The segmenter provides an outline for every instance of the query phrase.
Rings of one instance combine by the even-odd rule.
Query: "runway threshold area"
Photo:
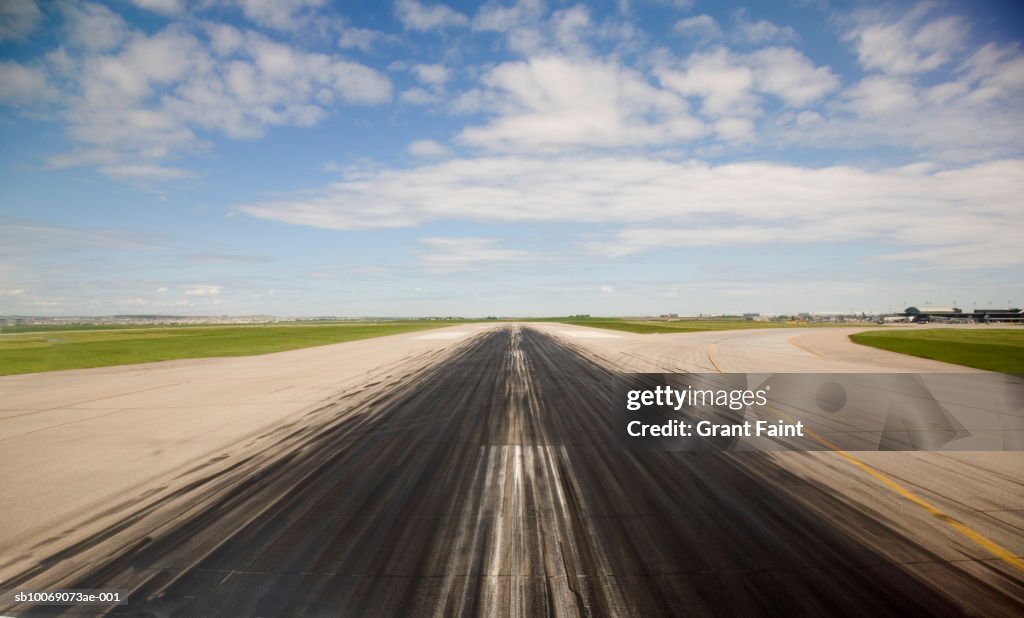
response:
[[[114,615],[350,616],[557,615],[635,616],[780,613],[810,615],[957,615],[967,611],[992,615],[1024,613],[1022,598],[973,576],[901,534],[868,506],[787,472],[769,453],[641,452],[618,450],[612,435],[607,370],[552,337],[533,329],[507,328],[482,333],[445,362],[372,399],[356,414],[319,414],[316,426],[282,433],[276,453],[225,467],[214,480],[189,488],[195,508],[180,511],[128,541],[96,541],[90,561],[59,581],[62,588],[118,588],[132,590],[128,604],[104,609]],[[42,564],[20,581],[40,581],[50,565]]]

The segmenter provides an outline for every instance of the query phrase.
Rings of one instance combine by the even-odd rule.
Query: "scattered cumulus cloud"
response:
[[[393,60],[416,80],[396,94],[398,103],[471,119],[455,130],[458,143],[487,152],[560,152],[586,149],[667,148],[719,153],[764,142],[864,148],[896,144],[938,160],[969,161],[1017,153],[1024,126],[1014,120],[1024,86],[1021,50],[992,43],[971,51],[966,44],[967,20],[938,10],[932,5],[855,11],[836,18],[842,40],[852,48],[868,74],[844,83],[830,67],[818,64],[801,49],[794,29],[737,9],[721,24],[708,14],[684,16],[675,23],[675,32],[702,44],[680,55],[661,48],[637,55],[642,39],[626,17],[594,17],[591,7],[574,5],[553,10],[538,0],[484,3],[471,18],[444,4],[399,0],[393,10],[406,29],[421,32],[464,26],[477,33],[498,33],[515,58],[475,65],[454,62],[458,56],[430,61]],[[64,44],[31,61],[0,60],[0,103],[62,120],[72,147],[47,158],[53,168],[89,165],[118,180],[178,180],[197,176],[176,161],[212,150],[218,138],[256,140],[275,127],[313,127],[344,107],[384,105],[393,100],[393,83],[379,70],[340,55],[304,49],[283,40],[287,33],[314,23],[337,36],[337,49],[368,51],[390,34],[353,25],[345,15],[330,15],[323,0],[237,0],[238,11],[251,23],[279,32],[281,36],[204,19],[204,5],[164,0],[139,0],[141,6],[169,16],[183,10],[193,17],[148,32],[135,28],[109,6],[70,0],[54,9]],[[949,68],[946,79],[922,81],[919,76],[940,66]],[[7,4],[28,15],[34,3]]]
[[[593,225],[612,225],[623,229],[604,241],[592,243],[592,250],[616,257],[663,247],[705,247],[763,243],[796,244],[877,241],[901,247],[963,251],[972,265],[1024,264],[1019,238],[1024,231],[1024,219],[1016,200],[1024,189],[1024,161],[999,161],[937,172],[927,166],[871,171],[841,166],[820,169],[764,162],[737,163],[714,166],[696,162],[675,163],[646,157],[560,158],[499,157],[467,160],[459,159],[403,170],[367,170],[309,195],[239,207],[241,213],[291,224],[342,230],[413,227],[443,220],[511,224],[585,221]]]
[[[789,47],[771,47],[745,54],[736,53],[721,47],[710,51],[694,53],[681,62],[665,62],[655,70],[661,84],[667,89],[698,103],[701,114],[711,122],[716,134],[725,141],[752,140],[756,137],[755,119],[763,115],[763,95],[770,95],[791,107],[799,108],[817,101],[839,88],[839,79],[826,67],[815,66],[806,56]]]
[[[894,17],[891,12],[878,9],[866,10],[856,13],[847,19],[850,25],[843,38],[853,46],[862,66],[866,69],[894,75],[916,74],[936,69],[951,61],[952,54],[963,47],[969,30],[965,19],[957,15],[933,16],[932,12],[936,5],[922,2],[899,17]]]
[[[219,296],[222,292],[222,286],[214,285],[199,285],[188,288],[184,291],[184,295],[189,296]]]
[[[673,28],[675,32],[683,36],[702,43],[718,40],[722,37],[722,32],[716,20],[712,17],[705,14],[681,19],[676,22]]]
[[[137,7],[157,13],[170,16],[181,14],[185,9],[185,0],[131,0],[132,4]]]
[[[870,147],[887,146],[908,149],[936,160],[957,162],[982,160],[1019,155],[1024,138],[1024,125],[1019,121],[1020,111],[1024,106],[1024,56],[1016,46],[1004,46],[989,43],[960,60],[958,69],[943,79],[926,79],[919,74],[895,72],[871,72],[839,91],[832,107],[812,113],[778,118],[781,129],[775,137],[782,142],[814,147]]]
[[[413,87],[403,91],[399,97],[401,102],[412,105],[428,105],[440,103],[444,99],[441,95],[434,91],[426,88],[418,87]]]
[[[27,40],[36,30],[42,20],[42,13],[34,0],[6,0],[0,3],[0,43],[9,41],[22,42]]]
[[[458,238],[446,237],[427,237],[419,241],[419,248],[416,253],[421,267],[428,271],[441,272],[461,271],[492,267],[496,264],[524,262],[533,259],[530,252],[502,247],[497,239],[465,237]]]
[[[449,155],[451,152],[449,148],[436,141],[427,139],[428,140],[417,140],[412,142],[408,145],[407,150],[411,155],[418,157],[441,157]]]
[[[100,53],[108,51],[118,46],[128,37],[130,29],[127,23],[121,16],[105,6],[89,2],[78,2],[70,1],[59,5],[64,20],[63,27],[66,44],[73,49],[77,48],[92,53]]]
[[[273,261],[273,257],[265,256],[250,255],[226,253],[215,251],[207,251],[185,255],[186,259],[196,262],[213,264],[220,263],[265,263]]]
[[[36,253],[41,254],[68,251],[100,250],[111,251],[146,251],[160,246],[160,239],[149,235],[114,229],[80,228],[60,225],[39,221],[0,218],[0,257],[9,257],[22,254]]]
[[[441,30],[456,27],[465,27],[469,25],[469,20],[467,16],[442,3],[422,3],[415,0],[398,0],[395,4],[395,12],[398,19],[407,30],[422,31]]]
[[[69,2],[63,6],[69,44],[79,51],[70,54],[60,47],[37,64],[0,63],[0,75],[7,85],[0,92],[0,99],[25,106],[50,102],[65,123],[74,149],[50,156],[49,165],[58,168],[89,164],[116,178],[180,179],[194,175],[165,162],[208,147],[207,132],[237,139],[257,139],[273,126],[308,127],[319,123],[336,107],[348,105],[378,105],[391,99],[391,83],[383,74],[364,65],[342,58],[298,49],[251,30],[207,22],[194,29],[176,23],[150,34],[129,28],[121,18],[104,6]]]
[[[677,21],[673,27],[675,33],[698,44],[727,40],[732,43],[743,47],[791,43],[798,41],[800,37],[791,27],[778,25],[766,20],[754,20],[749,18],[745,10],[741,9],[733,12],[731,25],[727,30],[723,30],[718,21],[706,14],[683,18]]]
[[[738,9],[733,13],[734,29],[732,39],[741,44],[758,45],[795,42],[800,38],[794,29],[788,26],[780,26],[767,20],[750,19],[745,9]]]
[[[549,257],[522,248],[505,226],[572,228],[565,251],[580,260],[608,259],[620,267],[667,252],[696,257],[708,248],[799,247],[804,255],[827,255],[839,243],[852,243],[882,268],[1019,268],[1023,263],[1021,218],[1024,63],[1020,45],[982,37],[984,24],[970,22],[954,4],[824,7],[837,44],[848,47],[856,66],[832,65],[820,33],[799,32],[762,7],[734,11],[682,1],[677,12],[635,1],[606,6],[533,0],[490,0],[475,8],[427,0],[399,0],[372,17],[324,0],[234,0],[224,5],[186,0],[129,0],[114,2],[8,0],[0,4],[0,41],[17,51],[0,60],[0,104],[12,125],[25,118],[61,129],[66,140],[47,141],[41,158],[52,168],[87,166],[136,188],[159,179],[197,192],[217,171],[223,142],[243,139],[258,154],[261,138],[278,129],[347,126],[350,107],[371,108],[352,120],[359,130],[378,131],[393,150],[357,151],[342,134],[312,161],[330,160],[338,182],[285,194],[262,183],[233,213],[293,225],[345,231],[422,227],[427,238],[412,238],[404,255],[418,274],[477,273],[535,264]],[[8,307],[76,307],[72,292],[50,293],[27,273],[65,260],[64,283],[91,270],[82,258],[104,252],[148,256],[164,240],[126,232],[3,218],[0,228],[0,286]],[[177,247],[163,256],[189,268],[215,268],[217,286],[191,274],[161,280],[141,277],[117,290],[118,306],[202,310],[226,299],[272,298],[269,279],[243,285],[220,274],[246,269],[283,272],[290,266],[241,243],[222,251]],[[610,303],[633,294],[627,282],[601,279],[581,282],[581,292]],[[764,291],[734,280],[723,296]],[[662,30],[647,29],[644,10],[666,21]]]
[[[695,7],[696,0],[649,0],[656,4],[661,4],[675,9],[681,11],[688,11]]]
[[[446,83],[451,77],[451,71],[443,65],[439,64],[418,64],[412,67],[413,73],[420,82],[433,86],[440,86]]]
[[[501,64],[487,72],[482,79],[485,88],[479,96],[484,109],[495,114],[495,118],[484,125],[468,127],[461,132],[458,139],[466,144],[492,150],[547,151],[585,146],[612,147],[661,144],[688,140],[703,134],[704,126],[689,114],[687,102],[674,93],[653,87],[640,73],[617,62],[552,56]]]
[[[257,24],[270,28],[286,31],[294,31],[305,25],[315,14],[318,9],[326,4],[326,0],[235,0],[247,19]]]
[[[102,165],[99,170],[111,177],[119,179],[157,179],[166,180],[195,178],[197,174],[189,170],[167,166],[153,165]]]
[[[343,49],[358,49],[364,52],[371,52],[377,43],[387,38],[386,34],[376,30],[354,27],[344,27],[338,39],[338,46]]]
[[[472,28],[477,31],[488,31],[505,33],[528,27],[536,27],[540,22],[546,9],[544,3],[540,0],[522,0],[509,5],[494,0],[490,0],[481,7],[473,19]]]
[[[0,61],[0,103],[16,105],[31,105],[51,101],[58,96],[57,88],[49,81],[48,76],[44,68],[39,66],[26,66],[12,61]]]

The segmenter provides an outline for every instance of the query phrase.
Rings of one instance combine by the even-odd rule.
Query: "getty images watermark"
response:
[[[67,589],[45,590],[23,589],[0,589],[0,605],[5,607],[21,605],[80,605],[103,606],[121,605],[127,602],[128,591],[123,589]]]
[[[617,383],[613,397],[613,428],[621,447],[634,450],[700,451],[713,450],[872,450],[966,450],[981,451],[1024,450],[1024,376],[990,373],[958,373],[954,374],[627,374]]]

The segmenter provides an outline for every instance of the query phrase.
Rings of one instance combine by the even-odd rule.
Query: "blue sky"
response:
[[[939,3],[622,1],[586,4],[541,1],[464,3],[291,0],[123,0],[106,3],[9,0],[0,5],[0,314],[34,314],[521,315],[843,311],[884,311],[910,304],[1000,306],[1024,303],[1024,158],[1024,53],[1020,47],[1024,10],[1014,1]]]

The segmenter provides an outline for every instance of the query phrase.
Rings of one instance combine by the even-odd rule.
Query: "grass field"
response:
[[[140,328],[139,326],[119,324],[30,324],[26,325],[4,326],[0,329],[0,334],[22,333],[35,332],[52,332],[67,331],[90,330],[118,330],[130,328]]]
[[[153,327],[79,325],[6,327],[0,334],[0,375],[107,366],[188,358],[254,355],[454,325],[465,322],[455,320],[433,321],[349,322],[238,326],[196,326],[192,325]],[[549,321],[638,333],[669,333],[760,328],[782,328],[807,324],[720,319],[667,321],[650,321],[607,318],[534,318],[523,321]]]
[[[238,326],[188,326],[176,327],[56,330],[25,332],[0,335],[0,375],[129,364],[188,358],[254,355],[449,326],[459,323],[454,321],[394,321],[390,322],[347,322],[341,323]]]
[[[856,343],[896,352],[1002,373],[1024,374],[1024,330],[1008,329],[924,329],[912,330],[872,331],[851,335],[850,339]]]

